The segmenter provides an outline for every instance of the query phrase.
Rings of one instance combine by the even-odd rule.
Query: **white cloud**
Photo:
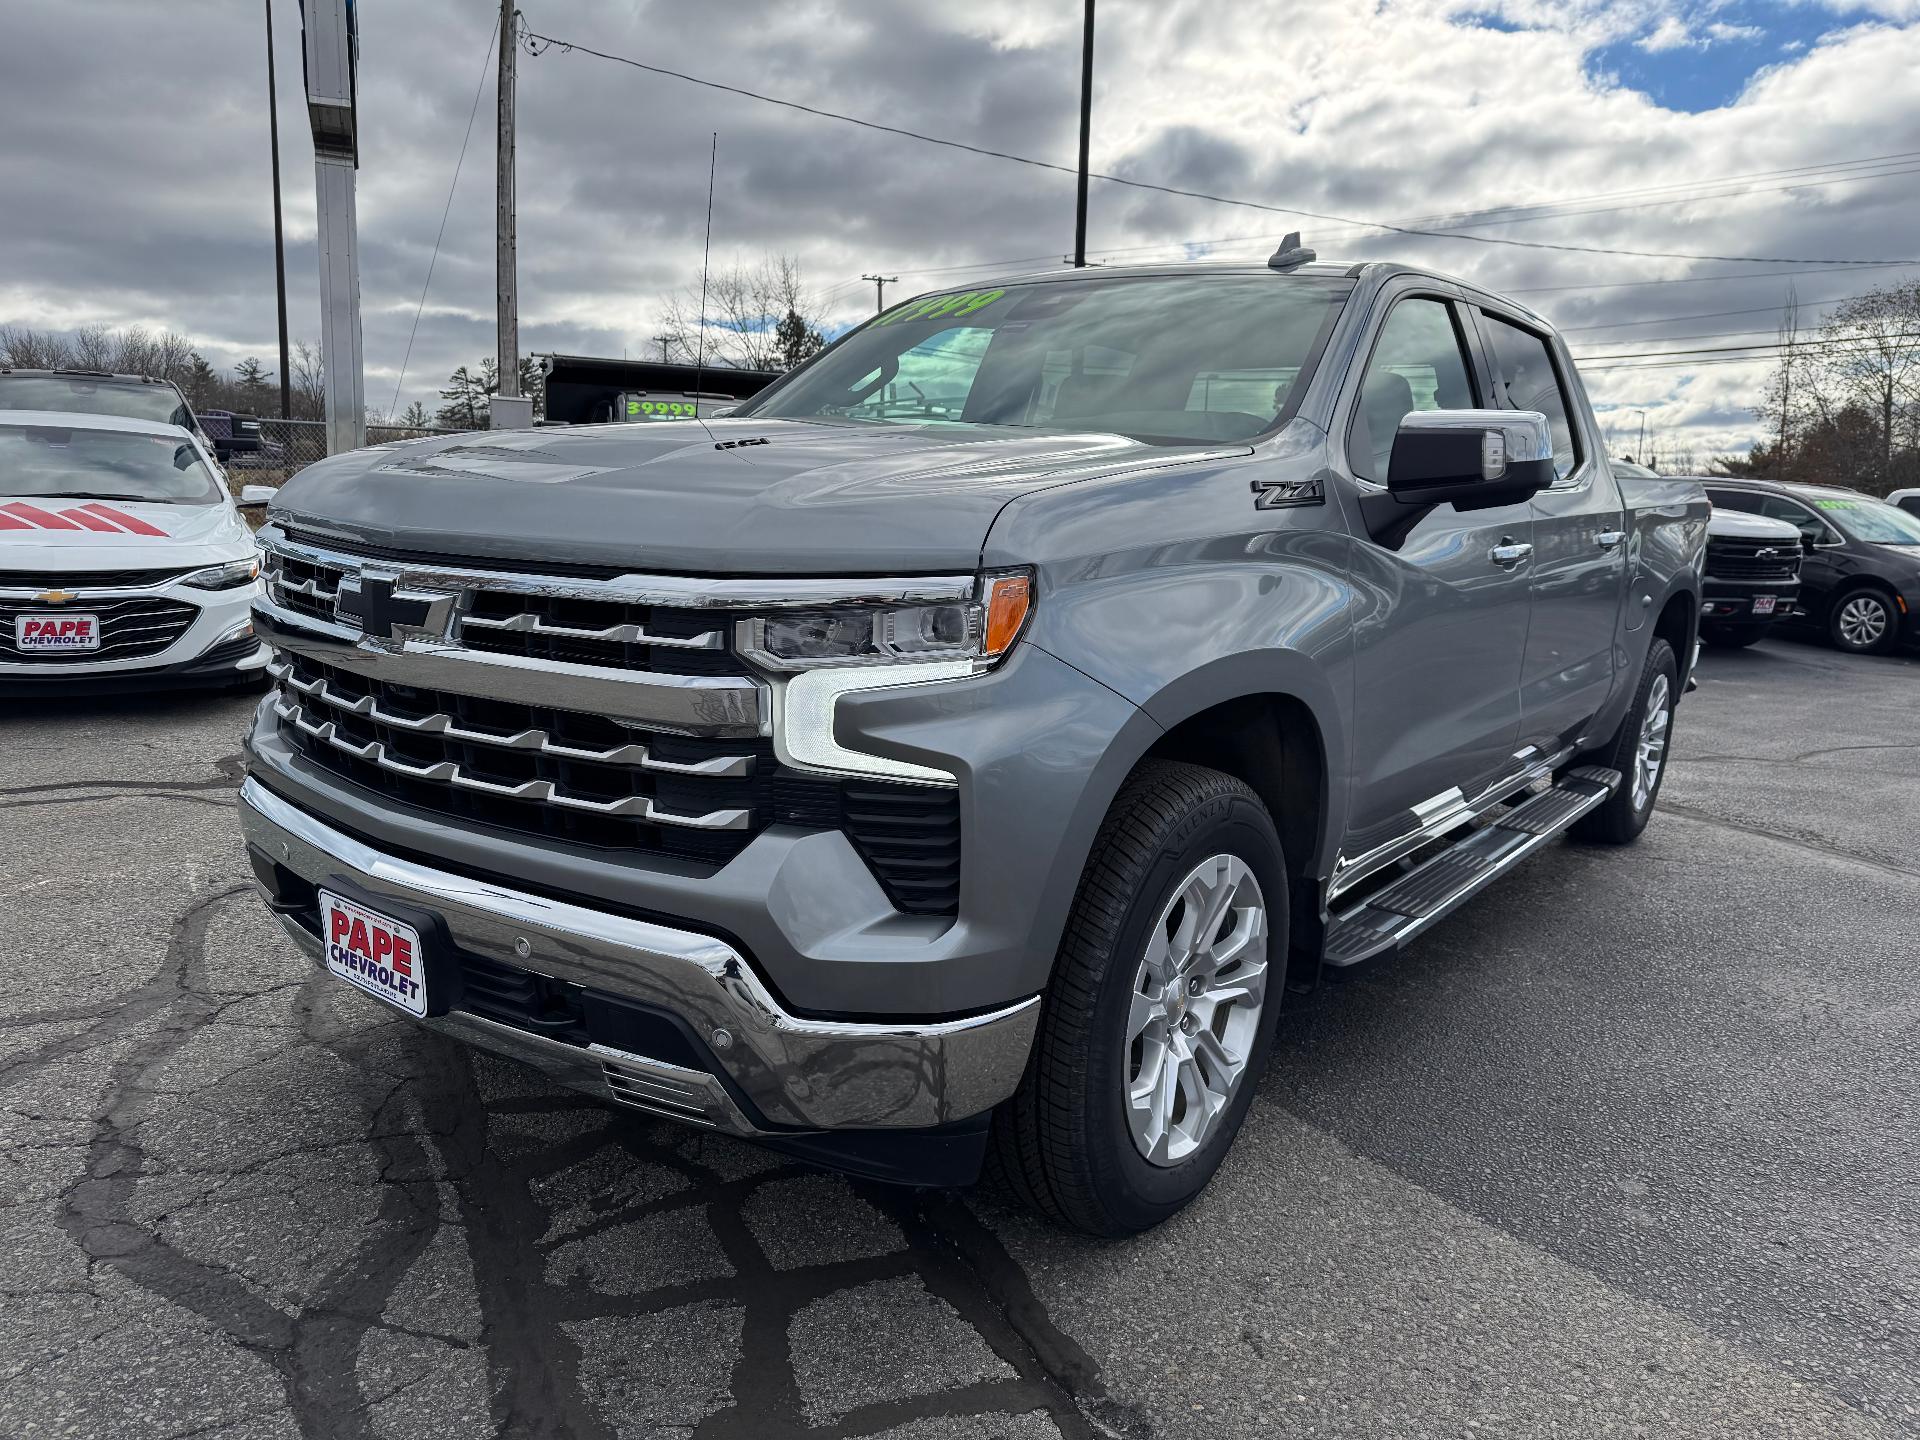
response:
[[[1589,74],[1601,45],[1656,33],[1681,12],[1668,0],[1365,0],[1167,1],[1100,9],[1093,147],[1096,168],[1326,213],[1393,220],[1591,195],[1581,214],[1473,232],[1576,245],[1737,256],[1920,258],[1912,178],[1869,178],[1784,193],[1756,180],[1657,208],[1708,179],[1919,149],[1920,28],[1862,22],[1757,76],[1732,108],[1684,115]],[[698,273],[709,134],[721,131],[714,261],[783,248],[799,256],[841,324],[871,311],[870,272],[901,275],[897,295],[1053,261],[1072,247],[1072,177],[917,145],[560,51],[520,59],[520,286],[527,348],[650,354],[659,296]],[[0,193],[9,196],[0,323],[145,322],[202,336],[222,362],[274,348],[271,230],[257,32],[217,6],[123,4],[111,24],[77,30],[53,7],[17,7],[0,58]],[[829,108],[1068,164],[1076,151],[1079,7],[902,0],[882,11],[810,0],[685,8],[583,0],[529,17],[564,38]],[[1428,240],[1094,184],[1089,244],[1112,259],[1263,258],[1290,228],[1330,259],[1411,258],[1514,291],[1562,325],[1585,326],[1778,305],[1786,281],[1769,266],[1645,259]],[[485,50],[490,12],[451,0],[362,8],[362,281],[373,398],[390,397]],[[492,348],[492,104],[484,95],[401,404]],[[1601,405],[1643,407],[1699,455],[1745,446],[1757,428],[1742,417],[1767,367],[1592,371]],[[295,24],[282,25],[279,75],[293,335],[318,334],[311,177]],[[1764,314],[1579,333],[1583,349],[1660,349],[1650,337],[1767,327]],[[1801,277],[1803,300],[1839,295],[1913,270]],[[1709,283],[1542,290],[1538,288],[1725,275]],[[1516,31],[1459,23],[1492,10]],[[1612,193],[1664,184],[1659,196]]]
[[[1650,53],[1658,53],[1681,48],[1698,48],[1704,43],[1695,37],[1685,22],[1677,16],[1667,15],[1661,19],[1651,32],[1635,42],[1637,48]]]

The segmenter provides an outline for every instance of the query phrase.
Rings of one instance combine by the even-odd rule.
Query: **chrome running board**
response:
[[[1369,960],[1408,942],[1608,799],[1622,782],[1620,772],[1599,767],[1580,767],[1567,772],[1556,785],[1519,804],[1498,819],[1464,835],[1452,845],[1346,911],[1330,917],[1322,956],[1326,964],[1340,969]]]

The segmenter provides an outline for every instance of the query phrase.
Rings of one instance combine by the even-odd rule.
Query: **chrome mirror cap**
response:
[[[1481,479],[1489,481],[1502,479],[1511,466],[1552,462],[1554,453],[1550,422],[1542,412],[1481,409],[1410,411],[1400,422],[1399,433],[1432,434],[1479,430],[1481,434]]]

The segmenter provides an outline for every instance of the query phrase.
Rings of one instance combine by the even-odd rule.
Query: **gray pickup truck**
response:
[[[1695,482],[1616,481],[1567,350],[1538,315],[1462,282],[1396,264],[1322,265],[1296,249],[1259,265],[1058,271],[898,304],[722,419],[434,437],[331,457],[291,481],[262,529],[269,583],[256,615],[278,679],[251,728],[241,810],[251,861],[273,913],[318,963],[420,1023],[623,1107],[760,1141],[858,1174],[920,1184],[963,1184],[990,1162],[1032,1206],[1088,1232],[1123,1234],[1164,1220],[1202,1189],[1242,1124],[1286,998],[1401,945],[1562,832],[1622,844],[1648,823],[1697,625],[1708,504]]]

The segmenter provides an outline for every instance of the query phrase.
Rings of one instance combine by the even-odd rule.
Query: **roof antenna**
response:
[[[715,170],[717,163],[717,132],[713,132],[711,149],[705,237],[703,243],[703,262],[698,343],[696,349],[696,374],[694,388],[694,414],[711,440],[712,432],[699,412],[704,364],[705,327]]]
[[[1267,261],[1269,267],[1281,272],[1290,271],[1317,259],[1317,252],[1302,245],[1300,232],[1295,231],[1286,233],[1279,247]]]

